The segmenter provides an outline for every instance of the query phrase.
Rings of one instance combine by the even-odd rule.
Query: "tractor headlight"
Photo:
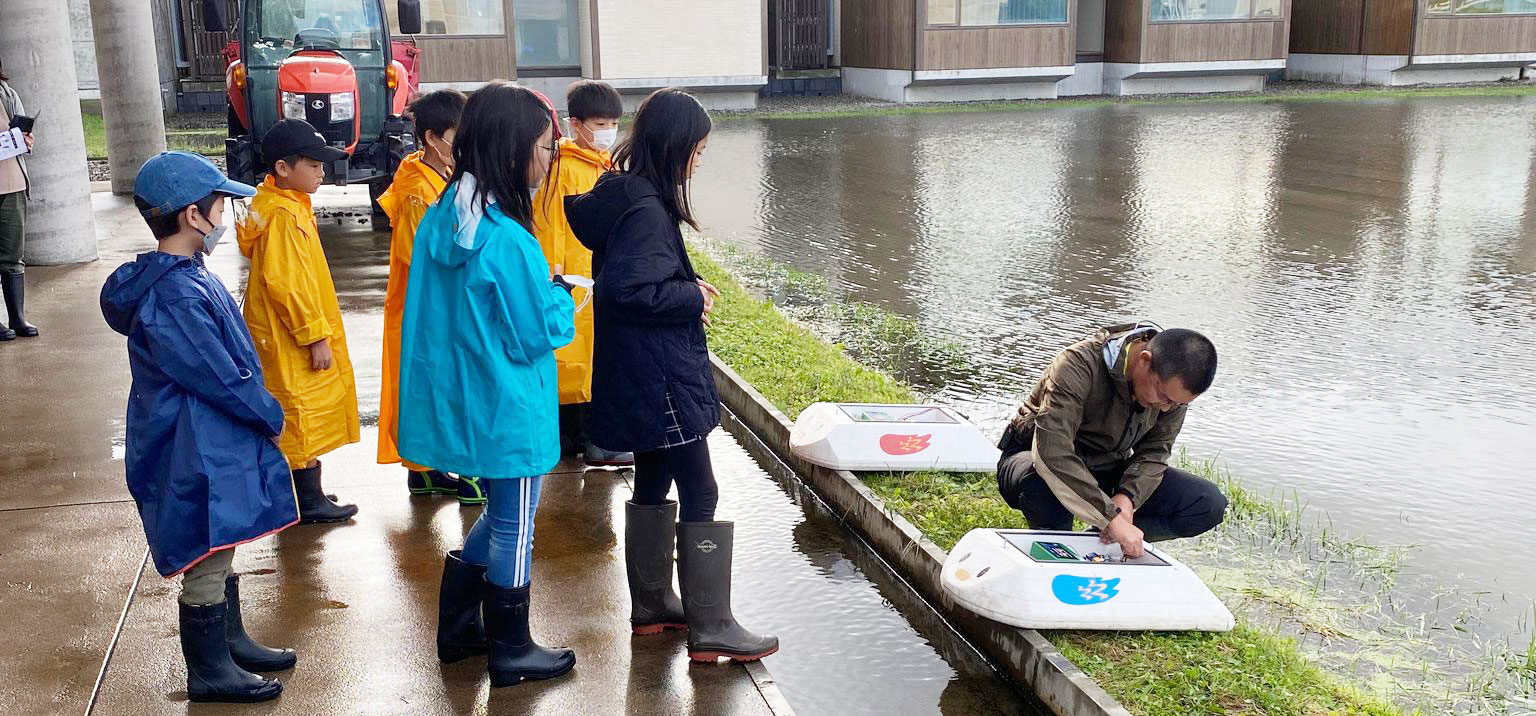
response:
[[[281,96],[282,98],[282,110],[284,118],[297,119],[302,120],[306,119],[306,112],[304,104],[304,95],[284,91]]]
[[[330,122],[351,121],[355,115],[355,95],[351,93],[338,93],[330,95]]]

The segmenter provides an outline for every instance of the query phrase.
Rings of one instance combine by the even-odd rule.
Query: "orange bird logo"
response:
[[[881,437],[879,441],[880,448],[886,453],[892,455],[907,455],[919,453],[927,449],[930,445],[932,435],[909,435],[889,434]]]

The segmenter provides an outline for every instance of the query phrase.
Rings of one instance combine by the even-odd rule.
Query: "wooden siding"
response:
[[[1361,50],[1366,11],[1366,0],[1293,0],[1293,10],[1290,51],[1296,53],[1341,54],[1359,54]]]
[[[1416,0],[1366,0],[1363,35],[1362,52],[1369,55],[1407,55],[1411,53],[1414,42]]]
[[[1147,24],[1148,4],[1146,0],[1114,0],[1107,5],[1105,49],[1105,61],[1116,63],[1137,63],[1141,62],[1144,30]]]
[[[914,28],[917,8],[914,0],[843,0],[841,7],[841,39],[842,65],[850,67],[888,69],[912,69],[915,37]]]
[[[919,70],[951,70],[997,68],[1062,66],[1073,64],[1075,39],[1072,25],[1062,25],[985,28],[943,28],[927,29],[923,32],[922,53]]]
[[[1147,29],[1143,59],[1145,63],[1282,59],[1287,56],[1288,30],[1285,20],[1236,22],[1151,23]]]
[[[1430,16],[1423,19],[1414,48],[1414,55],[1443,55],[1536,52],[1536,16],[1524,15],[1504,16]]]
[[[1408,55],[1412,52],[1416,0],[1294,0],[1289,51],[1293,53],[1397,55]]]
[[[516,78],[511,29],[509,26],[507,36],[467,37],[436,37],[429,35],[417,35],[417,41],[421,51],[421,82],[473,82]]]

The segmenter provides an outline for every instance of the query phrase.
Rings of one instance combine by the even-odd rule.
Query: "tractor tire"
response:
[[[369,190],[371,209],[371,229],[376,232],[390,233],[392,229],[388,216],[378,203],[378,199],[387,189],[390,183],[388,179],[380,181],[376,181],[369,184]]]

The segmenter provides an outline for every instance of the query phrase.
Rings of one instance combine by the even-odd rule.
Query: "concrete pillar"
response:
[[[26,263],[44,265],[95,261],[97,254],[83,129],[81,122],[67,2],[56,0],[4,0],[0,2],[0,55],[6,72],[29,114],[39,118],[34,131],[36,147],[27,164],[31,187],[26,224]]]
[[[163,105],[160,90],[156,40],[150,0],[91,0],[91,11],[104,123],[106,127],[112,192],[131,195],[136,172],[147,160],[166,149]]]

